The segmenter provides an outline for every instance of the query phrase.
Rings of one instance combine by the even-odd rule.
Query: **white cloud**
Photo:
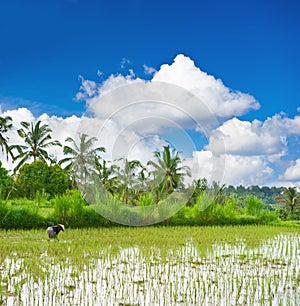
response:
[[[97,85],[96,82],[84,79],[82,76],[79,76],[80,81],[81,79],[81,84],[80,89],[81,91],[76,94],[76,99],[79,100],[85,100],[92,97],[96,94],[97,89]]]
[[[270,161],[275,162],[281,157],[287,154],[288,146],[288,137],[292,135],[300,135],[300,115],[293,118],[288,118],[282,114],[280,115],[275,115],[263,122],[256,120],[252,122],[246,121],[242,121],[236,118],[233,118],[225,122],[211,133],[207,149],[219,154],[225,153],[230,154],[250,156],[257,155],[266,155]]]
[[[104,146],[107,150],[103,157],[109,160],[121,157],[140,160],[144,163],[152,157],[154,151],[170,142],[176,148],[187,147],[193,157],[187,159],[185,163],[191,167],[194,178],[205,177],[210,181],[217,181],[235,185],[261,185],[277,181],[277,175],[272,168],[280,158],[288,153],[288,136],[293,135],[300,135],[300,115],[290,119],[284,114],[279,114],[262,121],[255,120],[251,122],[239,120],[235,117],[259,107],[259,103],[250,95],[230,90],[221,81],[200,70],[189,57],[178,55],[170,65],[163,65],[155,73],[152,80],[148,81],[136,77],[132,69],[124,76],[120,74],[112,75],[100,83],[82,78],[80,91],[76,96],[78,100],[86,100],[87,112],[91,117],[81,119],[75,116],[64,118],[44,114],[36,119],[29,109],[22,108],[6,112],[2,115],[10,115],[13,119],[15,128],[8,134],[11,143],[20,143],[20,137],[15,133],[21,121],[34,121],[41,120],[53,130],[52,136],[63,144],[67,137],[76,138],[76,132],[85,133],[98,138],[97,146]],[[195,145],[186,131],[188,129],[202,132],[208,138],[208,145],[196,152]],[[279,179],[284,183],[299,180],[300,161],[296,160]],[[56,154],[59,160],[62,156],[62,148],[52,148],[49,153]],[[155,72],[149,67],[144,65],[145,72]],[[222,118],[223,123],[221,126],[216,118]],[[124,65],[130,63],[124,59]]]
[[[236,118],[227,121],[211,133],[208,148],[216,153],[223,153],[248,156],[257,155],[284,155],[286,150],[286,134],[282,134],[274,129],[270,130],[260,121],[256,120],[252,122],[242,121]]]
[[[292,162],[290,166],[286,169],[282,177],[281,178],[286,181],[300,181],[300,159],[296,159],[298,160]]]
[[[161,66],[159,71],[154,75],[153,80],[154,81],[168,82],[182,87],[188,90],[199,98],[210,110],[215,116],[224,118],[225,117],[236,116],[244,114],[252,109],[257,109],[260,107],[258,102],[251,95],[239,92],[240,91],[233,91],[226,87],[220,79],[216,79],[212,76],[200,70],[189,57],[179,54],[176,57],[171,65],[165,64]]]
[[[155,73],[156,71],[156,69],[152,67],[150,67],[144,64],[143,66],[144,70],[144,73],[148,75],[151,75]]]
[[[162,65],[153,77],[152,81],[147,81],[134,77],[132,70],[128,76],[123,76],[119,74],[110,76],[105,82],[98,84],[96,89],[94,81],[82,80],[81,92],[77,94],[77,99],[85,99],[90,110],[104,117],[106,117],[127,106],[138,101],[150,101],[161,102],[154,104],[148,103],[148,108],[144,104],[141,110],[138,106],[135,113],[136,117],[140,117],[140,113],[145,113],[145,110],[156,114],[156,116],[165,116],[167,103],[174,109],[167,111],[170,120],[176,118],[176,122],[185,123],[187,115],[193,117],[202,127],[206,124],[216,122],[215,116],[221,118],[244,114],[250,110],[259,108],[259,104],[252,96],[239,92],[234,92],[222,84],[222,80],[218,80],[199,69],[190,58],[179,54],[171,65]]]
[[[215,155],[212,152],[203,150],[204,151],[198,151],[193,153],[193,158],[190,164],[192,166],[194,178],[200,178],[205,177],[210,182],[215,181],[229,185],[242,185],[246,186],[253,185],[260,185],[273,178],[274,172],[272,168],[268,164],[267,160],[261,156],[238,156],[229,154]]]

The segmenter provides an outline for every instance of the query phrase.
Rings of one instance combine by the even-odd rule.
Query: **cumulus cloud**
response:
[[[63,118],[45,114],[35,118],[29,109],[21,108],[3,113],[14,118],[14,128],[8,135],[12,143],[21,143],[16,131],[22,121],[34,121],[41,120],[51,128],[53,138],[63,143],[67,137],[76,138],[77,133],[85,133],[98,138],[97,146],[104,146],[107,151],[102,157],[111,160],[122,157],[140,160],[144,163],[153,157],[153,152],[168,143],[180,151],[188,150],[190,154],[184,163],[192,168],[193,178],[206,177],[210,182],[217,181],[235,185],[258,185],[276,181],[277,177],[274,166],[282,156],[288,154],[288,137],[292,135],[300,135],[300,115],[290,119],[284,114],[277,114],[263,121],[244,121],[236,118],[250,111],[258,109],[260,105],[251,95],[232,90],[224,85],[221,80],[200,70],[189,57],[178,55],[171,64],[162,65],[158,71],[144,65],[145,73],[154,73],[153,78],[148,81],[136,77],[134,71],[129,69],[129,75],[115,74],[100,83],[80,77],[81,85],[76,98],[86,102],[87,109],[86,116],[81,118],[74,116]],[[279,178],[283,182],[299,180],[300,161],[298,160],[291,164]],[[207,139],[208,143],[205,147],[199,148],[196,140],[191,138],[187,131],[201,132]],[[49,153],[61,158],[62,152],[61,148],[52,148]],[[124,58],[122,62],[124,67],[131,62]],[[223,123],[219,124],[219,118]]]
[[[298,160],[292,162],[290,166],[286,169],[282,177],[281,178],[286,181],[299,181],[300,183],[300,159],[296,159]]]
[[[211,133],[208,148],[216,153],[225,153],[245,156],[260,155],[277,156],[284,155],[286,151],[286,133],[281,134],[272,129],[267,128],[262,122],[255,120],[252,122],[246,121],[242,121],[236,118],[227,121]]]
[[[144,100],[157,100],[171,103],[182,109],[186,109],[189,105],[188,96],[192,96],[198,100],[198,104],[201,109],[206,108],[205,112],[213,116],[220,118],[242,115],[250,110],[259,108],[259,103],[250,95],[237,91],[233,91],[224,85],[221,80],[217,79],[200,70],[189,57],[178,54],[171,65],[165,64],[155,73],[151,81],[147,81],[134,77],[132,71],[127,77],[120,74],[112,75],[103,83],[97,85],[97,89],[93,81],[82,80],[81,92],[77,95],[77,99],[85,99],[89,107],[99,103],[104,111],[108,108],[113,108],[115,103],[117,108],[128,104],[128,100],[132,102]],[[105,94],[110,93],[118,88],[119,96],[124,95],[127,100],[116,97],[115,100],[110,100],[109,103],[102,100]],[[184,95],[180,95],[176,98],[172,91],[172,86],[181,88],[181,91],[187,93]],[[130,84],[138,84],[137,93],[133,88],[127,89],[125,86]],[[201,110],[197,111],[188,109],[189,112],[202,117]],[[161,111],[158,106],[155,111],[158,115]],[[163,88],[161,84],[166,84]]]
[[[282,114],[280,115],[275,115],[263,122],[256,120],[251,122],[247,121],[242,121],[236,118],[233,118],[225,122],[219,127],[212,131],[207,148],[212,151],[219,154],[225,153],[245,156],[262,155],[267,155],[270,161],[275,161],[279,158],[287,154],[287,140],[290,135],[300,135],[300,117],[288,118]]]
[[[205,177],[210,183],[214,181],[227,184],[228,185],[242,185],[246,186],[263,184],[274,176],[274,170],[269,165],[267,160],[262,156],[241,156],[229,154],[215,155],[212,152],[205,150],[193,152],[193,158],[189,161],[192,169],[192,174],[194,178],[198,178]]]
[[[153,81],[157,81],[168,82],[183,87],[201,99],[203,103],[207,106],[214,115],[220,118],[242,115],[252,109],[257,110],[260,106],[253,96],[237,91],[233,91],[224,85],[220,79],[217,79],[203,71],[199,68],[195,66],[194,62],[188,57],[181,54],[175,57],[174,61],[171,65],[165,64],[161,66],[159,71],[153,76]]]
[[[257,109],[260,105],[251,95],[232,91],[219,80],[201,71],[190,58],[179,54],[171,65],[162,65],[149,82],[136,77],[132,71],[126,77],[120,74],[112,75],[102,83],[98,84],[92,81],[82,79],[81,91],[77,95],[77,99],[83,99],[87,102],[88,112],[103,121],[98,128],[103,131],[102,125],[114,121],[114,127],[122,131],[126,130],[132,133],[134,129],[146,138],[151,134],[160,134],[164,128],[185,129],[194,129],[208,136],[212,128],[218,126],[218,118],[242,114],[252,109]]]

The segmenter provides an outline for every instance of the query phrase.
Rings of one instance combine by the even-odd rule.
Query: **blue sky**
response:
[[[236,116],[241,121],[252,122],[256,119],[264,123],[270,118],[282,112],[291,120],[298,116],[300,103],[300,58],[300,5],[298,1],[146,1],[45,0],[41,1],[3,0],[0,4],[0,34],[1,38],[0,59],[0,104],[3,112],[25,107],[32,113],[35,118],[45,113],[51,116],[69,117],[73,115],[80,116],[86,109],[89,99],[79,101],[75,99],[82,85],[82,80],[90,80],[100,84],[105,82],[112,75],[129,75],[129,69],[133,70],[136,78],[148,80],[153,76],[145,73],[143,65],[159,70],[163,64],[171,65],[179,53],[191,59],[196,67],[217,79],[221,79],[224,85],[230,89],[253,96],[261,104],[259,109],[250,108],[241,114],[232,113],[230,117],[218,118],[223,122]],[[298,131],[291,134],[285,132],[287,153],[281,155],[277,162],[268,160],[268,166],[276,172],[272,178],[261,182],[270,184],[280,181],[286,168],[295,167],[296,174],[292,182],[299,181],[297,163],[299,158]],[[96,75],[98,70],[102,72],[101,76]],[[286,122],[285,129],[290,125]]]

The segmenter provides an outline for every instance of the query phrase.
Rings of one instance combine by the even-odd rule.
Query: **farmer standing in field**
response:
[[[59,224],[57,225],[51,226],[47,228],[48,238],[49,241],[52,238],[56,238],[58,241],[58,238],[57,237],[60,231],[64,231],[64,226],[63,224]]]

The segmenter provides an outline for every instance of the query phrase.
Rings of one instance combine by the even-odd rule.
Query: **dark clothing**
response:
[[[52,226],[47,228],[48,236],[49,240],[51,238],[57,238],[57,234],[58,235],[60,231],[63,231],[62,227],[58,225],[54,225],[56,226]]]

